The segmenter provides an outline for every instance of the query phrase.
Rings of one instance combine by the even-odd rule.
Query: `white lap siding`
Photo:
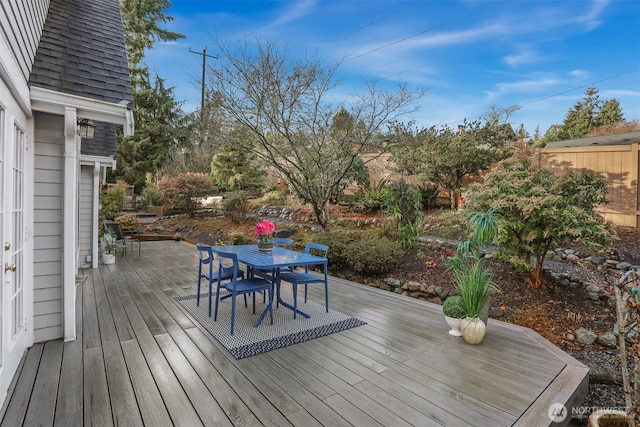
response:
[[[35,151],[34,222],[34,341],[37,342],[63,337],[63,332],[63,180],[64,150],[63,117],[47,114],[35,113]]]
[[[78,264],[80,268],[91,268],[92,243],[93,227],[93,166],[83,165],[80,172],[79,203],[79,255]]]

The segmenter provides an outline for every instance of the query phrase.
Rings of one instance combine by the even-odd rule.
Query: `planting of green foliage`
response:
[[[398,181],[391,184],[385,198],[385,204],[387,207],[390,219],[395,223],[400,241],[403,248],[412,248],[416,244],[419,234],[418,232],[421,218],[423,217],[421,193],[416,186],[409,184],[404,181]]]
[[[374,276],[390,272],[397,267],[404,251],[398,243],[378,234],[370,232],[349,233],[343,232],[325,232],[309,236],[308,240],[329,246],[328,259],[329,268],[333,271],[344,270],[351,270],[363,275]]]
[[[462,301],[462,297],[458,295],[454,295],[447,298],[444,302],[442,307],[443,313],[445,316],[459,319],[465,317],[466,313]]]
[[[516,267],[527,273],[531,287],[540,287],[543,282],[543,274],[542,265],[548,253],[559,246],[571,241],[583,244],[590,248],[594,248],[609,244],[615,236],[613,228],[594,211],[599,204],[606,203],[606,181],[601,176],[581,171],[560,176],[541,167],[533,165],[530,159],[525,157],[502,163],[502,167],[487,176],[485,182],[471,187],[467,209],[485,211],[493,207],[498,207],[498,221],[499,231],[497,241],[502,255]]]
[[[466,316],[479,318],[487,297],[491,290],[498,291],[499,287],[494,283],[492,272],[482,264],[483,251],[493,242],[498,232],[498,222],[496,216],[497,208],[492,208],[484,212],[474,212],[470,217],[467,224],[468,239],[460,243],[456,250],[456,254],[446,261],[453,273],[457,289],[461,299],[461,304]]]
[[[233,191],[244,190],[261,187],[265,173],[248,151],[236,146],[225,144],[218,153],[213,156],[211,167],[211,176],[214,182],[221,191]]]
[[[417,187],[421,195],[422,205],[422,209],[427,209],[435,207],[438,203],[439,188],[436,184],[423,183]]]
[[[217,189],[213,183],[206,175],[199,173],[185,172],[172,177],[163,179],[158,182],[158,187],[162,193],[162,195],[168,209],[173,209],[180,210],[187,213],[192,218],[199,205],[198,198],[209,196],[216,193]]]
[[[156,206],[160,205],[161,194],[160,190],[156,186],[152,185],[147,185],[142,191],[142,201],[143,207]]]
[[[388,183],[386,180],[381,180],[377,185],[369,187],[361,187],[355,195],[352,204],[355,210],[365,213],[377,212],[385,208],[385,200],[389,191],[387,187]]]
[[[125,187],[122,185],[117,185],[108,188],[105,192],[100,194],[100,216],[102,219],[113,220],[120,212],[124,204],[125,198]]]
[[[398,266],[404,251],[398,242],[389,239],[385,237],[374,237],[356,241],[346,247],[345,250],[346,262],[352,270],[362,275],[375,276],[387,273],[394,270]]]
[[[327,255],[329,268],[335,271],[344,269],[349,265],[347,260],[346,251],[348,247],[354,243],[355,233],[349,233],[337,231],[333,232],[316,233],[318,234],[309,235],[308,240],[314,242],[327,245],[330,249]]]
[[[460,269],[454,269],[453,271],[459,293],[461,297],[466,316],[473,317],[479,317],[490,289],[499,290],[498,286],[493,281],[493,276],[492,272],[484,267],[480,259],[473,257],[468,258],[464,268]]]
[[[114,221],[122,227],[128,229],[136,229],[139,225],[139,221],[137,215],[133,214],[125,214],[127,215],[122,215],[115,217]]]

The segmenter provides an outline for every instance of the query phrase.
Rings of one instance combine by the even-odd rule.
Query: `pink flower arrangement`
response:
[[[275,239],[274,234],[275,228],[275,224],[267,219],[263,219],[262,221],[256,224],[256,230],[257,238],[258,242],[263,243],[273,243]]]

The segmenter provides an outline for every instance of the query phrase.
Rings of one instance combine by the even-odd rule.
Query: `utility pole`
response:
[[[204,123],[204,115],[205,93],[205,89],[206,67],[206,59],[207,57],[215,59],[218,59],[218,57],[213,55],[209,55],[205,52],[207,52],[207,48],[205,47],[202,52],[194,51],[189,47],[189,52],[202,56],[202,70],[201,93],[201,127]]]

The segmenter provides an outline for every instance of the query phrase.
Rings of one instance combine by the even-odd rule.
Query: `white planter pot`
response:
[[[102,253],[102,263],[105,264],[115,264],[116,255],[112,253]]]
[[[618,410],[596,410],[589,416],[588,425],[590,427],[625,427],[629,425],[627,421],[626,414],[624,411]]]
[[[450,316],[444,316],[446,322],[451,329],[450,328],[449,334],[453,336],[462,336],[462,333],[460,329],[460,324],[462,319],[449,317]]]

